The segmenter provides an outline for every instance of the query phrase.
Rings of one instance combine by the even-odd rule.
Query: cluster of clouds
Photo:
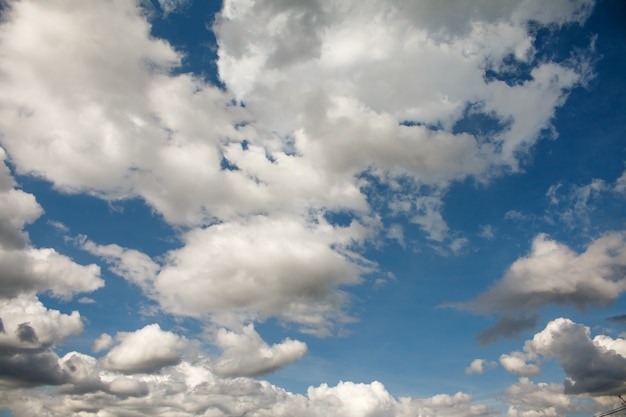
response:
[[[385,235],[403,242],[399,223],[383,219],[369,190],[378,183],[391,191],[383,209],[420,227],[427,239],[455,250],[467,241],[452,234],[441,213],[445,192],[453,182],[469,178],[483,181],[520,168],[522,156],[552,127],[550,121],[571,90],[591,77],[584,54],[557,62],[538,56],[528,22],[551,27],[584,23],[594,5],[592,0],[458,2],[450,9],[435,1],[313,1],[301,2],[226,0],[213,27],[218,43],[219,88],[192,74],[175,73],[184,56],[164,40],[153,37],[145,2],[120,0],[85,2],[66,0],[24,0],[7,2],[0,27],[0,155],[18,174],[39,176],[64,193],[85,193],[110,201],[139,197],[179,232],[181,246],[155,259],[135,249],[81,235],[75,240],[81,249],[99,258],[108,269],[142,290],[164,312],[206,320],[215,327],[210,342],[222,351],[215,359],[203,355],[201,343],[151,324],[132,332],[100,335],[93,343],[94,356],[74,351],[59,357],[53,348],[84,329],[80,312],[65,313],[45,307],[37,296],[43,294],[66,300],[104,286],[99,265],[81,265],[52,248],[35,248],[23,228],[44,213],[34,196],[19,189],[5,162],[0,171],[0,383],[16,389],[0,391],[0,405],[10,406],[16,416],[98,415],[257,416],[486,416],[499,414],[465,393],[419,398],[394,398],[380,382],[323,384],[300,396],[254,378],[303,358],[308,345],[292,338],[270,346],[254,329],[254,321],[272,317],[297,325],[300,331],[326,337],[351,320],[347,287],[360,284],[379,267],[361,256],[361,249]],[[615,231],[593,240],[581,254],[543,234],[536,237],[528,255],[514,262],[499,282],[474,300],[454,307],[499,315],[499,322],[478,337],[485,343],[537,326],[536,310],[553,303],[581,308],[610,305],[625,289],[626,235]],[[588,410],[577,394],[607,395],[623,390],[626,349],[623,339],[599,335],[592,339],[586,326],[557,318],[524,345],[524,349],[500,357],[501,366],[522,378],[504,392],[509,416],[552,416]],[[535,384],[527,378],[540,373],[540,360],[555,358],[568,377],[563,384]],[[478,114],[496,122],[500,127],[490,135],[456,129],[461,120]],[[161,10],[167,15],[187,6],[184,0],[159,0]],[[494,362],[475,360],[466,372],[481,373]],[[347,224],[331,221],[333,213],[349,216]],[[611,187],[623,193],[624,175]],[[44,385],[58,387],[33,391],[27,388]]]

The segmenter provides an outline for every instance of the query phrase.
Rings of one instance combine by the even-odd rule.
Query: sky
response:
[[[626,389],[626,65],[626,4],[619,0],[388,0],[194,0],[1,0],[0,37],[0,416],[140,417],[165,416],[526,417],[587,416],[617,408]]]

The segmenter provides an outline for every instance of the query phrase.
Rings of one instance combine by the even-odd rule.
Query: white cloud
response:
[[[111,347],[115,343],[113,338],[108,334],[107,333],[103,333],[95,340],[92,346],[92,351],[97,353],[98,352],[105,350]]]
[[[163,367],[177,364],[181,359],[188,342],[185,338],[170,332],[163,331],[158,324],[152,324],[131,333],[117,333],[116,338],[119,343],[110,350],[102,360],[102,368],[127,373],[148,373],[157,371]]]
[[[71,395],[59,396],[48,390],[32,391],[0,391],[0,406],[10,406],[15,417],[35,415],[61,416],[79,412],[98,414],[105,416],[114,415],[152,416],[158,413],[183,417],[206,415],[221,417],[244,415],[255,417],[273,417],[303,415],[314,417],[324,417],[337,414],[348,417],[408,417],[418,415],[426,417],[481,417],[497,415],[483,405],[475,403],[471,396],[460,392],[454,395],[441,394],[428,398],[401,398],[397,401],[381,383],[375,381],[369,384],[349,382],[341,382],[334,386],[323,385],[308,388],[306,396],[288,392],[265,381],[258,381],[247,378],[219,378],[213,374],[206,360],[200,359],[192,363],[185,361],[152,374],[146,374],[129,377],[113,373],[108,374],[98,371],[94,358],[72,352],[61,360],[62,368],[72,376],[67,380],[75,386],[63,386],[61,391]],[[90,389],[81,393],[79,381]]]
[[[44,213],[33,195],[15,188],[15,183],[4,161],[6,157],[5,151],[0,147],[0,161],[3,165],[0,169],[0,268],[3,272],[0,278],[0,297],[12,297],[21,293],[40,292],[48,292],[54,296],[67,299],[77,293],[93,291],[103,286],[104,282],[100,278],[100,268],[93,264],[86,266],[77,264],[68,257],[57,252],[51,248],[35,248],[30,245],[28,234],[23,230],[25,225],[34,221]]]
[[[540,234],[534,239],[530,253],[514,262],[502,278],[490,289],[473,300],[462,305],[476,311],[485,312],[496,312],[517,311],[542,307],[551,304],[570,304],[582,309],[591,306],[605,306],[611,304],[626,288],[626,281],[618,272],[626,266],[626,244],[624,232],[612,232],[592,241],[582,253],[577,253],[565,245],[550,239],[546,234]]]
[[[176,12],[183,8],[189,4],[189,0],[157,0],[165,15],[174,12]]]
[[[527,363],[528,358],[529,360],[529,355],[521,352],[513,352],[510,354],[504,354],[500,356],[500,362],[503,367],[509,372],[517,374],[526,377],[531,376],[535,376],[540,374],[540,368],[536,365]]]
[[[474,374],[481,374],[484,372],[484,368],[487,364],[489,366],[492,364],[483,359],[476,359],[471,362],[471,364],[465,369],[465,373],[469,375]]]
[[[33,295],[20,295],[10,299],[0,299],[0,316],[4,330],[0,334],[0,345],[5,347],[22,348],[36,348],[47,347],[62,341],[69,335],[82,333],[83,325],[79,311],[73,311],[70,315],[63,314],[56,310],[49,310]]]
[[[77,264],[68,257],[58,253],[53,248],[44,248],[40,249],[30,247],[20,251],[0,249],[0,267],[4,272],[1,279],[2,287],[0,293],[4,296],[12,296],[24,292],[48,292],[54,296],[65,299],[69,298],[77,293],[94,291],[104,285],[104,281],[100,279],[100,268],[96,265],[92,264],[85,266]]]
[[[533,2],[498,4],[487,1],[475,7],[440,8],[430,1],[418,4],[357,2],[336,7],[327,2],[288,3],[227,1],[215,27],[219,48],[218,66],[227,91],[214,88],[188,75],[170,75],[171,69],[180,64],[181,56],[166,42],[150,37],[150,27],[137,3],[120,1],[77,7],[62,2],[28,1],[13,3],[0,33],[3,109],[0,113],[3,141],[21,173],[35,172],[67,191],[85,191],[110,199],[139,195],[170,222],[198,225],[258,212],[306,212],[312,208],[347,208],[364,212],[369,210],[357,176],[365,170],[383,178],[409,176],[419,183],[445,188],[449,182],[469,176],[484,176],[494,166],[517,166],[517,155],[535,142],[580,76],[572,64],[544,62],[532,69],[532,79],[518,85],[484,79],[486,67],[500,72],[503,59],[513,54],[520,62],[531,63],[533,38],[524,25],[529,18],[545,24],[585,20],[590,8],[587,1],[557,2],[548,9]],[[468,106],[510,125],[486,143],[465,133],[450,133]],[[434,212],[419,223],[436,239],[441,239],[446,226]],[[181,6],[180,0],[161,1],[166,12]],[[247,104],[245,109],[231,104],[232,94]],[[221,169],[223,156],[238,170]],[[399,125],[406,120],[422,123],[418,125]],[[475,17],[468,27],[465,12]],[[253,121],[246,126],[234,127],[241,121]],[[125,43],[112,41],[123,36]]]
[[[161,267],[148,256],[136,250],[128,249],[123,248],[116,244],[102,245],[98,245],[84,237],[78,239],[82,248],[92,254],[100,257],[106,261],[109,265],[109,269],[114,273],[126,279],[132,283],[147,291],[150,291],[150,283],[154,278]]]
[[[370,267],[350,251],[350,247],[364,239],[369,232],[358,223],[345,227],[332,226],[320,218],[313,225],[297,218],[276,218],[257,216],[240,223],[222,223],[203,229],[196,229],[184,234],[184,247],[167,253],[167,261],[155,279],[154,286],[161,304],[165,309],[180,314],[196,314],[229,310],[248,311],[255,314],[280,315],[286,320],[299,321],[298,316],[290,314],[301,306],[313,306],[320,302],[331,306],[336,299],[334,295],[338,286],[357,284],[360,280],[360,273]]]
[[[214,372],[219,375],[228,376],[255,376],[272,372],[301,358],[308,352],[306,344],[297,340],[287,339],[280,343],[270,346],[266,343],[254,329],[253,324],[242,327],[241,334],[221,328],[216,332],[214,343],[224,351],[214,364]]]
[[[362,274],[376,267],[352,251],[379,231],[365,191],[364,171],[387,184],[406,177],[412,184],[395,188],[393,193],[411,195],[406,215],[438,243],[449,238],[440,198],[452,182],[473,176],[485,181],[501,168],[517,170],[519,159],[549,126],[555,111],[583,76],[573,63],[533,62],[533,35],[525,29],[529,18],[550,25],[584,20],[589,12],[590,1],[485,1],[442,9],[439,2],[288,2],[227,0],[216,28],[220,73],[227,89],[217,89],[188,74],[172,75],[182,56],[166,42],[153,38],[139,2],[120,0],[89,2],[26,0],[11,2],[0,28],[0,140],[20,173],[38,175],[65,192],[84,192],[110,200],[139,196],[171,224],[184,225],[183,245],[156,262],[143,253],[114,244],[102,246],[85,240],[84,249],[108,262],[112,271],[138,285],[170,313],[197,316],[237,313],[248,319],[272,315],[301,325],[304,331],[323,335],[334,322],[349,321],[343,310],[349,298],[340,288],[360,283]],[[69,387],[71,394],[50,399],[48,391],[0,392],[4,402],[12,401],[16,415],[68,415],[79,413],[110,415],[293,415],[398,416],[485,416],[492,412],[466,394],[395,400],[380,383],[311,387],[307,397],[289,393],[266,382],[243,378],[219,379],[207,367],[182,361],[187,340],[152,324],[132,333],[118,333],[117,343],[101,361],[74,352],[60,359],[51,351],[18,357],[18,370],[43,364],[48,377],[30,380],[34,384],[86,383],[88,395]],[[537,238],[537,252],[515,264],[501,285],[487,295],[517,297],[516,277],[550,302],[578,302],[583,306],[612,301],[609,292],[623,288],[603,273],[613,266],[622,266],[622,236],[615,234],[600,239],[581,256],[545,238]],[[16,189],[6,167],[0,176],[6,216],[0,213],[1,265],[11,278],[3,287],[12,295],[25,291],[45,291],[63,297],[102,286],[97,266],[82,267],[54,250],[31,248],[22,227],[42,213],[33,197]],[[273,369],[303,355],[305,345],[289,340],[269,348],[252,329],[244,334],[222,331],[221,373],[244,374],[238,362],[245,352],[255,373]],[[592,285],[593,297],[571,288],[567,269],[547,291],[543,286],[543,252],[547,247],[550,264],[575,264],[597,274],[588,282],[574,279],[573,285]],[[491,138],[451,131],[469,108],[507,125]],[[505,57],[533,66],[528,80],[512,85],[485,77],[486,69],[505,72]],[[345,211],[358,218],[348,227],[330,225],[322,215],[332,210]],[[45,331],[20,322],[16,331],[23,343],[40,340]],[[174,11],[182,1],[160,0],[164,12]],[[99,350],[111,342],[103,335],[93,347]],[[233,169],[221,169],[224,157]],[[263,352],[274,356],[264,362]]]
[[[523,377],[517,383],[505,389],[505,402],[509,404],[507,416],[512,417],[554,417],[584,413],[591,413],[593,409],[580,398],[565,394],[562,385],[558,384],[539,383],[535,384],[527,378]]]

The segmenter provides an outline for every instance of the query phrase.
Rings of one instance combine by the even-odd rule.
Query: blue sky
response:
[[[626,241],[625,98],[626,7],[616,0],[533,0],[433,1],[224,1],[159,0],[125,1],[20,0],[3,2],[0,32],[0,294],[0,415],[27,416],[295,416],[584,416],[616,408],[626,388]]]

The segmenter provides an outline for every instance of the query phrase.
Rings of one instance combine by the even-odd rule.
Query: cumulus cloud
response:
[[[172,311],[197,313],[233,309],[250,309],[269,315],[279,314],[291,305],[305,304],[322,300],[340,285],[357,284],[360,279],[361,267],[348,248],[355,242],[361,241],[367,232],[361,225],[354,223],[347,227],[335,227],[320,219],[317,224],[308,224],[297,218],[276,218],[256,216],[243,223],[223,223],[206,228],[193,230],[184,236],[185,246],[168,254],[168,262],[156,277],[154,286],[160,295],[162,303]]]
[[[521,352],[514,352],[510,354],[504,354],[500,356],[500,364],[509,372],[517,374],[526,377],[531,376],[535,376],[540,374],[540,369],[537,365],[526,363],[529,355]]]
[[[525,377],[521,377],[517,383],[505,389],[504,401],[509,405],[507,416],[512,417],[552,417],[592,412],[592,408],[581,399],[566,394],[561,384],[534,383]]]
[[[116,337],[118,344],[111,349],[102,359],[102,368],[127,373],[149,373],[157,371],[163,367],[177,364],[180,360],[188,343],[186,339],[171,332],[161,330],[159,324],[151,324],[135,332],[129,333],[118,333]]]
[[[363,275],[377,267],[357,254],[359,246],[376,237],[380,227],[367,189],[375,182],[388,186],[391,194],[406,196],[406,210],[396,212],[421,227],[431,240],[442,243],[453,236],[442,214],[442,198],[451,183],[471,177],[486,180],[502,171],[518,170],[521,157],[539,138],[570,90],[584,81],[581,62],[536,60],[528,22],[552,26],[585,21],[592,1],[485,1],[442,9],[439,2],[314,1],[294,2],[226,0],[214,27],[218,45],[218,66],[223,88],[217,88],[192,75],[175,73],[183,56],[164,40],[154,38],[140,1],[115,0],[89,2],[26,0],[8,2],[0,29],[0,142],[7,150],[18,173],[40,176],[65,193],[85,193],[109,200],[139,197],[182,234],[182,246],[155,260],[134,249],[82,240],[82,248],[107,262],[111,271],[136,284],[169,313],[199,317],[232,313],[248,320],[270,316],[299,324],[303,331],[324,336],[334,324],[351,320],[344,310],[350,298],[342,288],[360,283]],[[78,318],[59,313],[57,330],[43,322],[2,317],[3,336],[18,352],[1,356],[5,377],[19,385],[64,384],[65,395],[51,397],[48,391],[0,392],[1,402],[12,405],[15,416],[91,414],[114,415],[325,415],[339,413],[346,416],[486,416],[493,412],[464,393],[395,400],[379,382],[313,386],[305,396],[289,393],[268,383],[244,378],[219,378],[214,375],[247,375],[271,371],[304,355],[307,346],[291,339],[269,347],[250,326],[238,333],[221,329],[215,342],[225,351],[214,366],[193,364],[182,359],[188,340],[153,324],[132,333],[118,333],[114,347],[100,360],[73,351],[60,359],[48,346],[64,339]],[[572,302],[583,307],[613,300],[608,293],[622,286],[604,273],[621,264],[621,235],[609,235],[580,255],[544,237],[537,239],[538,252],[516,263],[502,283],[483,297],[490,311],[509,311],[501,305],[543,306],[517,297],[519,280],[546,302]],[[2,296],[48,291],[62,298],[102,286],[97,266],[80,266],[53,250],[32,248],[22,227],[42,214],[33,196],[16,189],[7,167],[0,172],[0,262],[3,272]],[[545,290],[531,277],[546,251],[595,274],[589,282],[574,279],[576,290],[559,286],[574,269],[556,275],[560,281]],[[501,127],[489,137],[454,130],[460,121],[474,113],[496,121]],[[334,225],[324,215],[342,211],[355,219],[348,225]],[[165,14],[185,4],[180,0],[159,0]],[[93,344],[96,351],[110,347],[112,337],[103,335]],[[509,83],[511,64],[529,69]]]
[[[260,336],[254,329],[253,324],[245,326],[239,334],[222,328],[216,332],[214,343],[224,351],[215,363],[214,370],[216,374],[226,376],[256,376],[272,372],[303,357],[308,351],[306,344],[297,340],[287,339],[280,343],[270,346],[262,340]]]
[[[580,309],[595,306],[607,306],[616,300],[626,287],[626,280],[623,272],[626,265],[626,244],[624,232],[612,232],[592,241],[583,253],[577,253],[565,245],[549,238],[546,234],[540,234],[534,239],[530,253],[514,262],[502,278],[490,289],[472,301],[456,305],[479,312],[505,312],[531,310],[551,304],[572,305]]]
[[[30,245],[28,234],[24,230],[25,225],[34,221],[44,213],[33,195],[18,189],[5,162],[6,156],[4,149],[0,148],[0,268],[3,272],[0,278],[0,297],[13,297],[23,293],[36,292],[48,292],[55,296],[66,299],[77,293],[94,291],[105,284],[100,278],[100,268],[94,264],[86,266],[77,264],[68,257],[51,248],[36,248]]]
[[[0,384],[7,386],[59,385],[65,382],[66,378],[59,364],[59,357],[50,349],[55,345],[63,342],[68,336],[81,333],[84,328],[80,314],[76,311],[68,315],[55,310],[48,309],[33,295],[21,295],[11,299],[0,299],[0,316],[2,320],[2,332],[0,332]]]
[[[591,339],[590,334],[590,329],[584,325],[575,323],[568,319],[559,318],[549,322],[545,329],[538,333],[526,343],[524,348],[527,352],[540,355],[546,358],[555,358],[567,376],[564,382],[565,393],[589,393],[595,395],[622,394],[626,386],[626,357],[621,355],[625,352],[625,341],[621,339],[614,340],[605,335]]]
[[[113,338],[108,334],[107,333],[103,333],[95,340],[92,346],[92,351],[96,353],[101,351],[106,350],[111,347],[115,343]]]
[[[476,359],[471,362],[471,364],[465,369],[465,373],[469,375],[474,374],[481,374],[485,371],[485,367],[491,367],[496,365],[494,364],[496,363],[487,361],[484,359]]]
[[[56,310],[49,310],[33,295],[21,295],[11,299],[0,299],[0,314],[4,331],[0,333],[0,345],[6,348],[28,348],[35,349],[47,347],[62,341],[69,335],[82,333],[83,325],[79,311],[73,311],[69,316]]]
[[[205,361],[195,363],[183,362],[169,369],[168,375],[156,374],[133,377],[116,377],[105,384],[105,389],[85,394],[75,394],[62,397],[51,396],[50,392],[15,391],[9,396],[6,391],[0,392],[0,405],[11,404],[13,414],[17,417],[40,415],[43,410],[50,416],[70,415],[74,413],[99,413],[103,415],[115,415],[152,416],[158,413],[186,417],[205,415],[220,417],[239,415],[259,417],[304,415],[314,417],[319,417],[337,414],[348,417],[382,416],[397,417],[408,417],[416,415],[427,417],[472,417],[497,415],[484,405],[478,404],[468,394],[440,395],[428,398],[403,398],[396,400],[381,383],[359,384],[348,382],[341,382],[335,386],[322,385],[308,388],[306,395],[294,394],[265,382],[244,378],[219,378],[212,374]]]

